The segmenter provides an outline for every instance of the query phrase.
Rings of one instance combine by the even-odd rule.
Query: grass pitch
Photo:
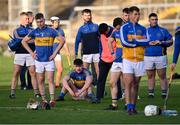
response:
[[[18,123],[25,124],[41,124],[39,123],[48,124],[63,124],[67,123],[72,124],[74,123],[79,124],[103,124],[101,123],[110,124],[120,124],[118,123],[124,124],[128,123],[139,124],[165,124],[176,123],[176,124],[180,123],[180,116],[173,117],[157,116],[149,117],[145,117],[143,111],[145,106],[149,104],[153,104],[162,107],[163,105],[163,100],[161,99],[160,92],[159,80],[157,78],[156,87],[155,99],[147,99],[147,82],[146,77],[143,77],[140,84],[140,90],[139,92],[140,100],[138,100],[137,105],[138,115],[132,116],[128,116],[124,109],[124,101],[120,100],[118,102],[119,109],[116,111],[110,111],[104,110],[111,102],[110,94],[108,85],[106,88],[107,94],[100,104],[91,104],[85,101],[73,101],[69,95],[65,95],[65,101],[61,102],[57,102],[56,108],[49,110],[30,110],[26,109],[26,105],[29,99],[29,98],[33,98],[33,90],[20,90],[18,85],[16,92],[16,99],[9,99],[11,78],[12,77],[13,63],[13,58],[9,58],[0,56],[0,117],[0,124],[8,124],[15,123],[20,124]],[[180,113],[180,79],[178,80],[173,80],[173,82],[170,91],[170,97],[169,97],[167,109],[175,109]],[[66,62],[66,58],[63,56],[64,62],[64,75],[68,72],[69,68]],[[180,65],[178,64],[175,71],[180,73]],[[61,89],[56,89],[56,95],[58,95]],[[49,92],[47,88],[46,93]],[[169,59],[171,60],[171,56]]]

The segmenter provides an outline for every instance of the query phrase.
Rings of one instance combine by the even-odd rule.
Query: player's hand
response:
[[[173,63],[171,64],[170,65],[170,71],[173,72],[174,72],[176,65],[177,64]]]
[[[29,54],[33,57],[33,59],[37,60],[35,59],[37,59],[37,55],[36,51],[33,52]]]
[[[75,92],[75,96],[78,97],[79,95],[79,93],[77,92]]]
[[[157,45],[161,43],[160,41],[156,40],[157,41],[153,41],[149,42],[149,45]]]
[[[56,56],[57,55],[53,53],[49,58],[49,61],[55,60],[54,59]]]
[[[115,53],[112,55],[114,60],[115,58],[116,60],[116,54]]]
[[[74,97],[75,96],[76,96],[74,92],[72,91],[68,92],[70,93],[70,95]]]

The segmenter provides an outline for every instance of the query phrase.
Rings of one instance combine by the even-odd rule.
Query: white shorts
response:
[[[35,65],[35,61],[34,60],[30,54],[15,54],[14,60],[14,64],[21,65],[19,66],[24,66],[25,62],[27,67],[28,66]]]
[[[162,56],[150,57],[146,56],[144,57],[145,65],[145,69],[148,70],[158,69],[162,69],[167,67],[167,57],[166,56]]]
[[[139,76],[144,76],[145,74],[144,61],[136,62],[132,62],[126,59],[123,59],[123,73],[129,73],[133,74],[138,77]]]
[[[55,58],[54,57],[54,61],[61,61],[62,59],[60,54],[57,54]]]
[[[118,72],[122,71],[122,63],[118,62],[113,62],[113,63],[111,67],[111,72]]]
[[[82,60],[84,61],[82,62],[90,63],[95,62],[99,62],[100,58],[99,60],[100,56],[100,54],[90,54],[86,55],[83,55]]]
[[[54,61],[44,62],[40,62],[36,60],[35,61],[35,65],[37,74],[38,73],[43,73],[45,71],[54,71],[55,69]]]

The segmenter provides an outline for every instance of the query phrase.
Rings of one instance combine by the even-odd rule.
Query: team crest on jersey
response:
[[[43,37],[44,35],[43,31],[42,33],[41,31],[40,36]]]

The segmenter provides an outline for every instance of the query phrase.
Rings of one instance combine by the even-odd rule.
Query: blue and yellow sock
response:
[[[65,95],[65,93],[61,92],[59,96],[62,97],[66,96]]]

